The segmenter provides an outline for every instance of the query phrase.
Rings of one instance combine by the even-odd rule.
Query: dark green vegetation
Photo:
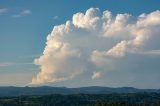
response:
[[[56,94],[50,95],[32,96],[27,96],[9,97],[1,97],[0,100],[0,106],[160,106],[160,93],[118,93],[114,93],[110,94],[74,94],[68,95]]]
[[[111,88],[109,87],[99,87],[95,86],[89,87],[74,88],[58,87],[53,87],[44,86],[40,87],[0,87],[0,106],[160,106],[160,90],[158,89],[138,89],[130,87]],[[21,96],[24,95],[26,96]]]

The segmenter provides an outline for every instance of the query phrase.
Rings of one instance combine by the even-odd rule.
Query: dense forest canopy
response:
[[[0,106],[160,106],[160,94],[158,93],[119,93],[115,93],[111,94],[74,94],[66,95],[58,94],[35,96],[27,96],[9,97],[1,97],[0,100]]]

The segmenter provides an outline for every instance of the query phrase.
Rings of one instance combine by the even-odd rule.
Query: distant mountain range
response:
[[[8,96],[12,96],[29,95],[39,95],[56,94],[77,94],[81,93],[86,94],[102,94],[119,93],[134,93],[151,92],[160,93],[160,89],[139,89],[131,87],[122,87],[116,88],[106,87],[94,86],[86,87],[74,88],[58,87],[40,86],[42,87],[16,87],[10,86],[8,87],[0,87],[0,97]]]

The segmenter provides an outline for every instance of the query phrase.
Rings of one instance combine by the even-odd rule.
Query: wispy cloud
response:
[[[31,14],[32,14],[31,10],[27,9],[22,11],[18,14],[12,16],[15,18],[17,18],[27,16]]]
[[[94,80],[100,77],[101,77],[102,73],[101,75],[101,72],[93,72],[93,74],[91,78],[93,79],[91,80]]]
[[[7,8],[0,8],[0,15],[8,12],[10,10]]]
[[[5,67],[13,65],[15,63],[9,62],[1,62],[0,65],[0,67]]]
[[[17,62],[13,63],[15,62],[0,62],[0,67],[6,67],[18,65],[33,65],[33,63],[31,62],[24,62],[20,63],[19,61],[19,63]]]
[[[59,19],[59,16],[54,16],[53,18],[54,20]]]
[[[160,50],[154,50],[142,51],[138,51],[134,50],[136,51],[131,51],[131,53],[136,54],[144,55],[153,56],[159,56],[160,54]]]
[[[160,55],[160,50],[153,50],[146,52],[146,54],[151,55]]]

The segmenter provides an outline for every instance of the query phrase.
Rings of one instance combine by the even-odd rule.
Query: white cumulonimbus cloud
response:
[[[125,59],[124,57],[128,55],[134,54],[145,55],[151,55],[160,56],[160,50],[155,46],[159,46],[154,43],[158,37],[160,32],[160,11],[155,11],[148,14],[142,14],[136,17],[126,13],[122,14],[113,15],[110,11],[106,10],[102,14],[98,8],[89,8],[85,14],[80,12],[73,15],[72,21],[67,21],[65,24],[54,26],[53,31],[48,35],[45,49],[44,50],[43,55],[36,59],[35,59],[34,63],[40,66],[40,71],[32,80],[31,84],[40,84],[50,82],[54,83],[73,79],[82,74],[83,73],[92,73],[89,79],[95,79],[101,77],[101,71],[105,72],[110,69],[111,65],[112,67],[117,60]],[[94,72],[94,70],[99,70],[99,72]],[[115,67],[114,70],[118,69],[118,67]]]

